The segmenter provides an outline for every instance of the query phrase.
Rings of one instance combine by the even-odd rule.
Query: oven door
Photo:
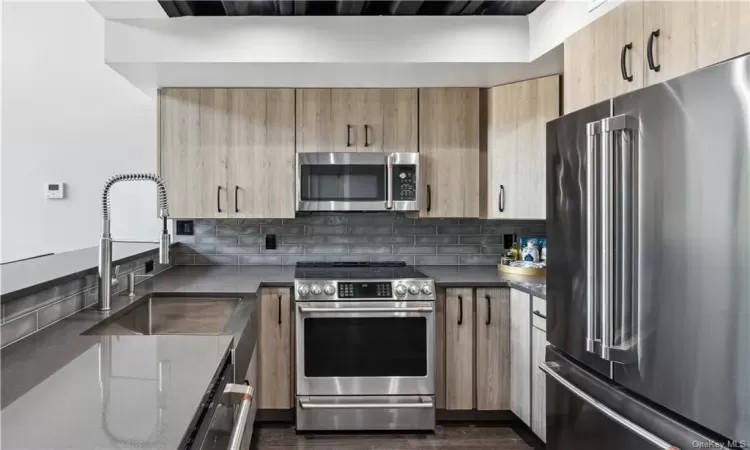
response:
[[[389,302],[296,302],[296,341],[297,395],[303,396],[412,395],[435,395],[435,331],[434,302]]]
[[[297,153],[297,172],[296,194],[298,211],[413,211],[418,210],[417,188],[418,184],[418,153],[340,153]]]

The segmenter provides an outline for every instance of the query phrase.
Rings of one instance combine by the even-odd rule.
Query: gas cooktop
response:
[[[414,279],[427,279],[426,275],[403,262],[395,261],[388,262],[301,262],[296,264],[295,278],[301,280],[349,280],[353,279],[364,280],[378,279],[383,280]]]

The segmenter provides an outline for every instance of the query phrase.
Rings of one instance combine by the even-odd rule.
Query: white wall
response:
[[[140,91],[104,63],[104,19],[87,3],[22,3],[4,2],[2,24],[3,43],[2,80],[2,250],[1,261],[8,261],[50,252],[59,252],[97,245],[101,220],[100,193],[107,177],[124,172],[157,171],[155,92]],[[159,225],[156,216],[155,189],[147,184],[130,183],[113,188],[112,229],[115,237],[156,239]],[[67,186],[67,199],[53,201],[43,198],[44,182],[64,182]]]

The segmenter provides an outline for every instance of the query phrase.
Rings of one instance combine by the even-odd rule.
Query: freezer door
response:
[[[601,327],[597,275],[600,236],[587,232],[590,227],[596,228],[598,222],[588,223],[595,211],[590,211],[589,204],[598,205],[598,198],[590,197],[596,192],[587,188],[588,184],[599,185],[599,157],[601,149],[600,129],[594,129],[594,124],[610,116],[611,103],[607,101],[547,122],[547,236],[548,253],[547,288],[548,304],[547,337],[549,342],[577,360],[606,376],[610,376],[611,362],[601,359],[598,343],[601,337]]]
[[[750,441],[750,339],[747,332],[750,321],[750,55],[614,99],[614,114],[635,117],[639,123],[638,200],[637,291],[637,359],[631,364],[614,364],[614,380],[640,395],[731,439]]]
[[[720,437],[697,430],[626,394],[608,379],[598,376],[548,347],[547,352],[547,362],[540,366],[547,375],[547,436],[546,449],[551,450],[649,450],[653,449],[670,450],[696,448],[722,448],[714,444],[725,443]]]

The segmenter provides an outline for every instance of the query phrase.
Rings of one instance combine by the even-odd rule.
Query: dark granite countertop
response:
[[[89,273],[96,273],[98,266],[98,247],[91,247],[7,264],[0,266],[0,293],[3,303],[9,300],[41,290],[49,286]],[[120,264],[154,251],[158,248],[156,244],[113,243],[113,265]]]

